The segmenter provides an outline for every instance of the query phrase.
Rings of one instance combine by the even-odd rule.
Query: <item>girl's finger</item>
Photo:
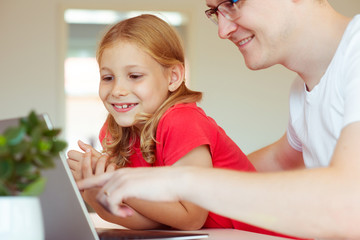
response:
[[[89,149],[87,149],[84,155],[84,157],[81,165],[81,169],[83,177],[84,178],[88,178],[93,176],[93,170],[91,160],[92,156],[91,154],[91,150]]]
[[[106,172],[113,172],[117,169],[117,165],[115,163],[112,163],[108,164],[108,165],[106,169]]]
[[[75,171],[71,170],[73,176],[75,181],[76,182],[82,179],[81,172],[77,171]]]
[[[68,151],[67,155],[69,159],[73,159],[72,160],[81,162],[84,153],[74,150],[69,150],[71,151]]]
[[[104,173],[105,171],[107,159],[107,156],[106,155],[102,155],[98,160],[96,164],[95,173],[95,175],[99,175]]]
[[[78,145],[85,153],[87,149],[91,149],[91,152],[94,157],[99,158],[100,158],[102,154],[95,149],[90,145],[85,143],[80,140],[78,141]]]
[[[70,169],[76,171],[80,171],[81,169],[81,163],[79,161],[72,159],[68,158],[67,161],[67,163]]]

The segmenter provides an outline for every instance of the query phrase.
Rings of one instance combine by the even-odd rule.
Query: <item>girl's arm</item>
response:
[[[87,204],[89,204],[101,218],[105,220],[122,226],[131,229],[163,229],[167,227],[157,222],[145,217],[141,214],[135,211],[129,211],[129,216],[121,217],[115,215],[111,213],[106,209],[97,201],[96,196],[98,194],[99,188],[91,188],[83,191],[82,195]]]
[[[134,198],[127,199],[123,202],[135,210],[133,215],[126,217],[121,217],[113,215],[100,204],[96,201],[97,190],[91,189],[86,189],[82,194],[85,201],[97,212],[99,216],[106,220],[123,226],[127,228],[136,229],[147,229],[164,228],[164,225],[183,230],[196,230],[201,228],[204,224],[208,215],[208,211],[192,203],[184,201],[174,202],[154,202],[142,200]],[[209,149],[207,145],[202,145],[192,150],[174,164],[172,167],[185,166],[212,167],[212,160]],[[76,175],[82,175],[83,179],[91,177],[105,172],[105,161],[101,158],[94,160],[97,156],[94,155],[93,150],[85,152],[80,168],[81,173]],[[97,164],[95,174],[94,173],[92,165],[95,161]],[[87,148],[91,149],[91,146],[87,145]],[[71,167],[74,169],[77,167]]]
[[[123,201],[132,208],[139,212],[144,216],[155,221],[177,229],[186,230],[196,230],[201,228],[204,224],[208,215],[208,211],[192,203],[186,201],[172,202],[154,202],[142,200],[134,198],[130,198]],[[174,164],[171,167],[186,166],[194,166],[210,168],[212,167],[212,159],[207,145],[202,145],[192,150]],[[155,184],[153,188],[157,187]]]
[[[107,172],[113,172],[116,168],[114,164],[107,164],[108,160],[108,156],[102,154],[97,151],[91,146],[79,141],[79,146],[85,153],[73,150],[69,151],[67,161],[76,182],[94,176]],[[100,188],[89,188],[80,192],[85,202],[92,207],[99,216],[105,220],[132,229],[146,229],[165,228],[162,224],[151,220],[134,211],[128,210],[128,212],[131,212],[131,216],[127,217],[123,217],[115,216],[103,207],[96,199],[99,189]]]

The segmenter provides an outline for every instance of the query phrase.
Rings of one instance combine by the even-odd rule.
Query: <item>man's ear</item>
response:
[[[183,65],[181,64],[177,64],[171,67],[170,68],[170,78],[168,88],[170,92],[175,92],[173,91],[177,90],[184,80],[184,75],[185,70]]]

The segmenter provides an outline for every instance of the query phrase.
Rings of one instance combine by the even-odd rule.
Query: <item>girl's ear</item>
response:
[[[178,88],[182,83],[184,80],[184,75],[185,70],[183,65],[181,64],[176,64],[170,68],[170,78],[168,88],[170,92],[173,92],[178,89]]]

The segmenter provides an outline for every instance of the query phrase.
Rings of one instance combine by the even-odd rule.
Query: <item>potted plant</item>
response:
[[[9,127],[2,133],[0,133],[0,214],[0,239],[43,239],[44,235],[40,203],[38,198],[45,188],[46,180],[41,173],[44,169],[51,168],[55,166],[54,160],[62,150],[66,148],[67,144],[63,141],[56,139],[60,132],[60,129],[48,129],[45,121],[33,111],[26,117],[19,121],[18,125]]]

